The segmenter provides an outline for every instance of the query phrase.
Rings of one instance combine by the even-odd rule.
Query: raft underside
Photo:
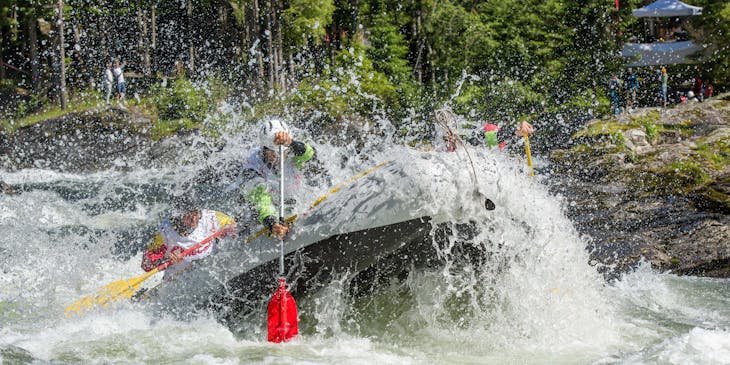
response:
[[[431,247],[431,217],[423,217],[389,225],[337,235],[311,244],[285,256],[285,269],[290,291],[297,298],[318,290],[329,282],[333,274],[345,274],[353,278],[369,269],[373,270],[379,262],[395,263],[404,260],[424,260],[420,255]],[[211,305],[223,321],[231,323],[266,304],[277,286],[279,273],[279,259],[269,261],[235,277],[226,284],[221,293],[210,301]]]

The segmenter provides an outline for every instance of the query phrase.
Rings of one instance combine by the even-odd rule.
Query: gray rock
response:
[[[638,129],[630,129],[623,132],[622,133],[624,137],[625,145],[630,151],[639,154],[647,153],[653,150],[651,144],[647,141],[646,137],[646,133],[642,130]]]
[[[617,127],[604,126],[605,131],[595,128],[599,136],[587,137],[584,133],[577,141],[583,145],[573,149],[552,152],[553,176],[551,188],[572,200],[566,211],[580,232],[592,237],[589,247],[592,261],[610,277],[630,269],[643,260],[660,269],[691,275],[730,277],[730,165],[726,163],[730,130],[730,103],[719,98],[713,102],[697,103],[662,109],[657,113],[652,109],[640,110],[630,116],[622,115],[615,121]],[[642,125],[653,116],[660,130],[654,146],[648,142]],[[621,127],[625,149],[612,144],[611,131]],[[638,116],[645,118],[633,121]]]
[[[12,186],[1,180],[0,181],[0,192],[1,192],[6,195],[15,195],[16,193]]]

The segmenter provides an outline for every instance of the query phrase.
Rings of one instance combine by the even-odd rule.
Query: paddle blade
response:
[[[85,297],[73,303],[65,308],[65,315],[68,317],[74,314],[78,314],[90,310],[97,305],[105,307],[115,300],[131,298],[139,289],[142,283],[159,270],[154,269],[140,276],[128,279],[124,279],[113,282],[103,287],[94,295]]]
[[[268,305],[268,342],[280,343],[290,340],[298,335],[298,317],[296,303],[293,297],[286,288],[286,283],[284,279],[280,279],[279,287],[271,299]]]

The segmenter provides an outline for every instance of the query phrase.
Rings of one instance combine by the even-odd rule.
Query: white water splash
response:
[[[365,298],[349,298],[346,282],[336,281],[315,296],[299,301],[308,326],[298,340],[282,346],[264,343],[263,317],[245,326],[252,331],[235,338],[227,328],[204,315],[192,320],[153,317],[146,308],[126,303],[68,320],[62,316],[64,306],[114,280],[139,275],[139,254],[128,258],[113,253],[120,239],[108,232],[135,231],[154,225],[169,204],[152,196],[159,189],[170,191],[197,174],[204,164],[185,164],[165,170],[134,169],[126,172],[104,171],[92,174],[63,174],[42,170],[26,170],[2,174],[3,181],[25,187],[17,196],[0,196],[1,276],[0,309],[0,349],[23,348],[36,360],[63,363],[295,363],[366,364],[553,363],[557,364],[616,363],[723,364],[728,357],[730,284],[725,280],[682,278],[642,268],[610,285],[589,264],[584,242],[563,212],[561,199],[550,195],[545,186],[528,176],[523,160],[496,150],[470,149],[477,185],[466,154],[419,151],[379,141],[368,141],[360,155],[352,144],[335,148],[323,142],[314,143],[333,183],[343,181],[380,161],[392,158],[400,163],[409,179],[389,181],[391,188],[408,195],[414,183],[425,192],[418,214],[429,214],[457,231],[470,224],[475,230],[472,238],[451,237],[435,243],[440,267],[412,269],[404,282],[396,279]],[[226,147],[204,160],[211,165],[239,160],[253,141],[245,133],[225,136]],[[312,196],[320,196],[329,186],[306,187],[296,196],[299,208],[307,208]],[[474,190],[494,201],[498,209],[485,212],[482,199],[474,199]],[[482,256],[463,256],[476,251]]]

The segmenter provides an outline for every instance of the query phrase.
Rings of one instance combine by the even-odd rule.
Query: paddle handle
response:
[[[196,250],[201,246],[208,243],[214,239],[225,233],[229,231],[229,228],[222,228],[217,231],[210,236],[206,238],[187,249],[182,252],[182,257],[188,256]],[[168,260],[155,268],[158,272],[164,270],[170,266],[174,264]]]
[[[530,175],[534,177],[534,171],[532,161],[529,139],[528,135],[524,134],[525,144],[525,149],[527,158],[527,162],[530,169]]]
[[[279,157],[280,167],[279,171],[280,177],[280,185],[279,189],[280,193],[280,198],[279,211],[280,209],[279,221],[283,223],[284,221],[284,146],[279,144]],[[280,250],[280,258],[279,263],[280,268],[279,273],[280,273],[280,277],[284,277],[284,242],[282,237],[279,242]]]

